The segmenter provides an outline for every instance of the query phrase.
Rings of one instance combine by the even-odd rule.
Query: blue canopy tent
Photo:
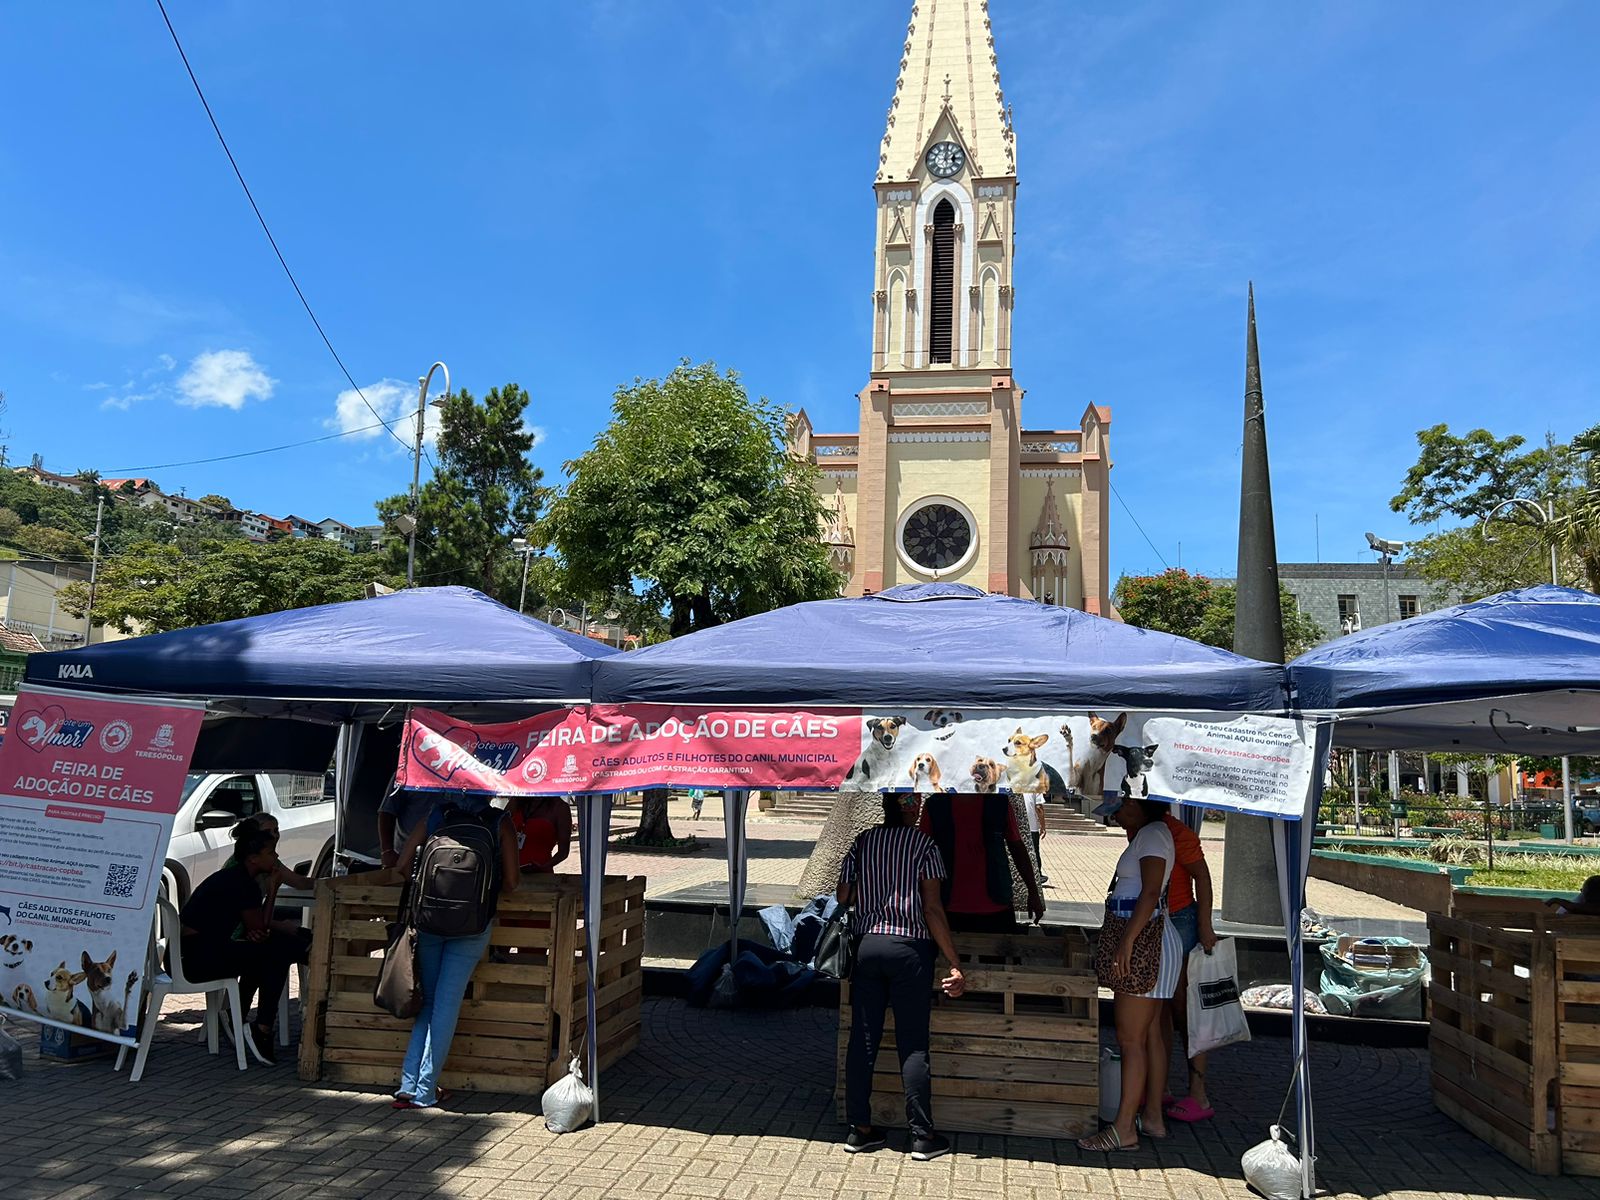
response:
[[[339,726],[335,763],[340,837],[345,834],[365,727],[391,719],[413,704],[447,710],[466,719],[487,720],[506,713],[589,701],[594,663],[618,652],[613,648],[513,611],[477,591],[462,587],[415,588],[372,599],[298,609],[32,657],[27,665],[27,683],[58,688],[206,699],[212,712],[250,718],[277,718],[231,722],[225,754],[260,755],[263,742],[285,737],[284,719]],[[609,805],[607,798],[580,796],[578,822],[584,891],[592,1030]],[[593,1080],[595,1046],[589,1045]],[[242,758],[232,766],[256,767]]]
[[[1335,740],[1338,745],[1368,749],[1417,749],[1553,756],[1600,753],[1600,596],[1574,589],[1542,585],[1506,592],[1336,639],[1297,658],[1287,668],[1296,709],[1336,717]]]
[[[930,583],[895,587],[871,596],[799,604],[703,631],[597,664],[594,685],[596,702],[644,702],[710,706],[913,707],[1056,711],[1081,709],[1277,713],[1289,709],[1283,669],[1176,636],[1137,628],[1078,611],[990,593],[962,584]],[[1299,828],[1313,822],[1275,821],[1286,935],[1297,996],[1302,975],[1300,925],[1309,853],[1300,853]],[[745,793],[729,808],[730,919],[735,928],[745,898]],[[1305,1042],[1303,1001],[1296,1011],[1296,1059],[1302,1094],[1301,1127],[1310,1145],[1309,1089],[1301,1049]],[[1308,814],[1317,811],[1328,742],[1320,730]]]
[[[1307,716],[1332,720],[1320,728],[1337,745],[1359,749],[1500,753],[1552,756],[1600,752],[1600,596],[1573,589],[1542,585],[1507,592],[1339,638],[1314,649],[1288,664],[1287,674],[1295,708]],[[1295,846],[1280,839],[1280,873],[1285,859],[1308,860],[1314,823],[1304,821]]]
[[[647,702],[728,705],[870,706],[884,704],[1046,710],[1093,708],[1276,712],[1286,708],[1282,669],[1173,635],[1149,631],[1070,609],[984,592],[964,584],[930,583],[895,587],[871,596],[799,604],[715,627],[598,664],[594,682],[596,702]]]
[[[477,591],[462,587],[410,589],[375,598],[291,610],[30,657],[25,678],[28,683],[110,692],[207,699],[216,711],[343,721],[392,705],[419,704],[434,706],[588,702],[594,661],[618,653],[612,648],[513,611]]]

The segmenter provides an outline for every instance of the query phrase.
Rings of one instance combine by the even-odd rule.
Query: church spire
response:
[[[1002,90],[987,0],[919,0],[913,4],[895,89],[880,150],[879,182],[912,177],[941,117],[948,114],[977,175],[990,178],[1015,175],[1015,139]]]

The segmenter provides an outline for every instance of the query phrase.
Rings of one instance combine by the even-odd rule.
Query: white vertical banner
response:
[[[26,686],[19,691],[7,737],[0,746],[0,1011],[122,1044],[133,1044],[148,945],[172,826],[205,709],[200,702],[145,699]]]

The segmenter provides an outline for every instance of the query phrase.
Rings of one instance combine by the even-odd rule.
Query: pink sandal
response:
[[[1191,1097],[1186,1096],[1165,1107],[1164,1112],[1168,1118],[1190,1124],[1196,1123],[1215,1117],[1215,1109],[1208,1107],[1203,1107]]]

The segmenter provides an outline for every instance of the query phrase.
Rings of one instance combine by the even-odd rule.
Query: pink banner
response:
[[[734,711],[655,705],[575,707],[503,724],[469,725],[430,709],[415,709],[408,724],[401,766],[404,787],[534,795],[617,791],[670,785],[721,788],[837,789],[862,753],[862,718],[860,712]]]
[[[0,745],[0,792],[12,797],[91,804],[101,808],[128,809],[169,815],[177,813],[189,757],[204,716],[200,708],[72,696],[61,693],[37,694],[20,694],[11,717],[9,734]]]
[[[174,817],[181,803],[186,771],[204,715],[204,705],[30,689],[26,684],[18,695],[0,754],[0,911],[5,939],[0,1009],[61,1029],[129,1043],[137,1016],[143,968]]]

